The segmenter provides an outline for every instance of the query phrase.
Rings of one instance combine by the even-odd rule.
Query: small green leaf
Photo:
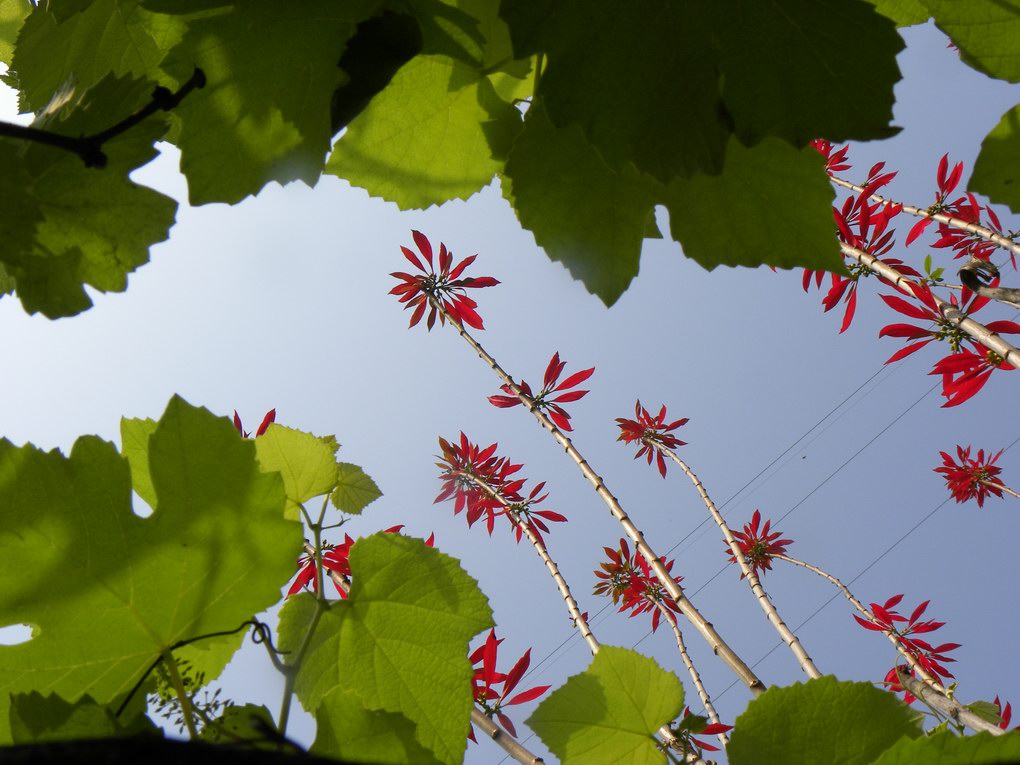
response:
[[[1000,707],[992,702],[984,701],[976,701],[966,705],[967,708],[983,719],[995,725],[999,725],[1002,721]]]
[[[382,494],[373,480],[358,466],[348,463],[338,463],[337,472],[336,487],[330,498],[333,505],[342,512],[350,514],[360,514],[367,505],[379,498]]]
[[[512,202],[522,226],[532,231],[538,245],[544,248],[551,260],[563,262],[571,274],[608,305],[615,302],[637,274],[642,245],[660,186],[630,166],[619,173],[609,167],[577,126],[556,128],[538,106],[529,110],[524,129],[514,144],[507,162],[503,182],[503,194]]]
[[[491,82],[479,71],[456,60],[441,56],[419,56],[400,69],[389,84],[350,125],[337,143],[327,163],[326,171],[404,208],[424,208],[454,199],[465,199],[485,187],[503,166],[494,156],[494,148],[508,146],[522,121],[518,110],[498,97]]]
[[[1020,104],[1005,113],[996,126],[984,139],[974,169],[970,185],[975,192],[986,195],[992,202],[1006,205],[1015,212],[1020,212]]]
[[[286,517],[293,520],[300,519],[300,505],[312,498],[332,492],[337,482],[337,465],[335,455],[338,445],[335,439],[325,440],[315,435],[273,423],[264,434],[254,440],[258,461],[264,472],[278,471],[283,479],[285,491],[288,499]]]
[[[355,695],[363,709],[403,715],[415,726],[415,739],[442,763],[461,763],[472,704],[470,689],[472,670],[467,654],[470,638],[492,625],[491,609],[474,581],[465,573],[456,560],[413,539],[394,534],[380,533],[357,541],[351,548],[352,588],[348,599],[327,607],[306,594],[290,598],[281,612],[279,634],[281,650],[297,651],[318,608],[324,609],[295,682],[295,690],[305,709],[318,710],[327,693],[338,687]],[[343,723],[330,718],[330,724],[335,731]]]
[[[995,736],[986,732],[961,737],[953,732],[945,731],[937,734],[911,740],[902,739],[876,759],[872,765],[1005,765],[1020,761],[1020,733],[1014,731],[1001,736]]]
[[[921,732],[917,714],[890,693],[863,682],[842,682],[828,676],[784,687],[773,687],[751,702],[744,713],[737,718],[728,749],[730,765],[867,765],[903,737],[916,738]]]
[[[717,176],[699,176],[674,181],[665,191],[665,203],[670,213],[670,225],[674,238],[681,243],[685,255],[711,270],[719,265],[769,265],[785,268],[801,267],[842,273],[843,265],[836,240],[831,210],[834,193],[822,167],[822,157],[812,147],[798,150],[777,139],[767,139],[749,149],[731,139],[723,173]]]
[[[631,650],[603,646],[585,672],[574,676],[542,702],[526,722],[565,765],[579,765],[596,762],[624,762],[638,765],[663,763],[663,755],[657,748],[654,733],[680,714],[683,703],[683,688],[676,676],[661,669],[656,662]]]
[[[322,700],[316,714],[317,728],[315,741],[310,749],[311,753],[352,762],[369,762],[384,765],[404,765],[409,762],[418,765],[441,765],[439,761],[415,739],[415,724],[401,714],[364,708],[355,693],[338,687],[329,692]]]
[[[938,27],[944,31],[958,47],[963,61],[976,69],[993,77],[1011,82],[1020,82],[1020,17],[1016,3],[999,0],[924,0]]]

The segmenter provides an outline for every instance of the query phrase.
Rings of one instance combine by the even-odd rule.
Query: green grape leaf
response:
[[[329,0],[307,0],[296,4],[259,0],[222,4],[212,13],[201,9],[186,16],[187,28],[180,43],[170,52],[161,66],[179,82],[185,81],[197,66],[206,74],[207,86],[188,97],[174,112],[181,126],[175,141],[181,150],[181,169],[188,180],[190,202],[195,205],[216,202],[235,203],[273,181],[284,183],[299,179],[312,186],[320,176],[331,139],[331,95],[344,76],[337,66],[343,51],[358,22],[379,4],[374,0],[340,3]],[[173,12],[173,2],[150,2],[147,7]],[[179,9],[186,14],[190,6]]]
[[[654,736],[655,731],[679,715],[683,704],[683,688],[676,676],[661,669],[655,661],[631,650],[603,645],[586,671],[574,676],[542,702],[526,722],[565,765],[595,762],[660,763],[664,761]]]
[[[959,48],[961,59],[977,70],[993,77],[1011,82],[1020,82],[1020,16],[1015,2],[1004,2],[1000,0],[924,0],[938,27],[944,31]]]
[[[251,631],[250,626],[231,634],[213,637],[188,644],[174,650],[174,657],[183,669],[186,665],[192,683],[191,688],[198,689],[206,686],[218,678],[224,671]]]
[[[659,188],[655,182],[628,166],[620,173],[608,167],[597,151],[588,144],[579,126],[555,128],[540,108],[533,106],[507,160],[503,183],[504,195],[511,200],[522,226],[532,231],[536,241],[554,261],[561,261],[584,286],[610,306],[616,301],[637,274],[642,243]]]
[[[336,487],[330,498],[333,505],[342,512],[350,514],[360,514],[365,507],[380,497],[382,493],[372,479],[358,466],[348,463],[339,463],[337,467]]]
[[[522,122],[518,110],[499,98],[490,80],[473,68],[451,58],[437,56],[419,56],[400,69],[389,84],[350,125],[334,148],[325,170],[405,209],[424,208],[454,199],[465,199],[486,186],[503,167],[497,157],[501,147],[508,147]]]
[[[921,732],[917,714],[893,695],[864,682],[843,682],[829,676],[784,687],[773,687],[751,702],[744,713],[737,718],[727,752],[731,765],[866,765],[903,737],[916,738]]]
[[[136,704],[132,715],[126,714],[120,718],[109,708],[100,705],[88,695],[83,696],[73,704],[54,694],[44,696],[36,691],[25,694],[12,694],[10,710],[11,739],[14,744],[26,744],[131,735],[143,732],[156,733],[159,729],[144,715],[144,708]],[[144,700],[144,694],[138,698]]]
[[[777,139],[768,139],[752,148],[746,148],[734,139],[730,142],[724,173],[718,176],[698,176],[674,181],[665,191],[665,203],[670,213],[670,225],[674,238],[681,243],[685,254],[709,269],[722,265],[756,266],[763,263],[784,268],[801,267],[841,272],[843,268],[831,216],[831,207],[834,193],[822,168],[822,157],[812,147],[798,150]]]
[[[463,571],[456,560],[413,539],[394,534],[380,533],[357,541],[351,548],[352,587],[348,599],[326,607],[307,594],[290,598],[280,613],[279,648],[296,652],[318,608],[322,612],[295,682],[295,690],[305,709],[317,711],[327,693],[338,687],[355,695],[363,709],[403,715],[415,726],[415,739],[443,763],[461,763],[472,702],[470,688],[472,670],[466,654],[470,638],[492,625],[491,609],[474,581]],[[372,730],[346,732],[357,737],[374,737]],[[330,719],[334,731],[342,722]]]
[[[355,762],[368,762],[389,765],[403,765],[408,762],[417,765],[441,765],[437,759],[415,739],[415,724],[399,713],[364,708],[356,693],[342,688],[335,688],[324,696],[316,714],[317,725],[316,738],[310,749],[310,753]]]
[[[405,0],[393,4],[394,8],[413,16],[417,22],[422,38],[422,53],[452,58],[472,68],[480,68],[486,51],[486,37],[482,29],[482,20],[479,16],[487,13],[494,14],[495,10],[488,7],[496,4],[491,0]]]
[[[127,459],[130,466],[132,487],[141,499],[153,509],[158,502],[149,470],[148,456],[149,452],[149,440],[159,424],[153,419],[136,419],[122,418],[121,425],[122,455]]]
[[[623,172],[629,162],[665,183],[674,176],[702,172],[719,172],[730,130],[719,92],[715,56],[707,32],[699,22],[695,5],[667,0],[637,0],[627,3],[602,2],[594,4],[588,0],[509,0],[501,5],[500,15],[508,22],[516,58],[544,52],[547,59],[537,94],[552,123],[561,128],[575,123],[612,168]],[[843,55],[837,48],[832,55]]]
[[[1006,765],[1020,761],[1020,733],[1014,731],[1002,736],[995,736],[986,732],[962,737],[947,731],[930,736],[913,739],[902,739],[884,752],[871,765]]]
[[[899,129],[890,127],[894,100],[893,87],[901,76],[895,57],[905,46],[892,21],[878,14],[865,0],[788,0],[780,7],[757,0],[735,0],[704,4],[699,25],[714,42],[722,84],[722,97],[733,120],[736,133],[748,146],[770,136],[780,137],[800,148],[819,135],[836,142],[882,138],[895,134]],[[833,35],[855,40],[853,57],[832,42]]]
[[[77,155],[35,142],[21,148],[8,141],[0,142],[0,168],[14,168],[13,177],[0,178],[0,188],[11,192],[15,183],[18,190],[10,195],[19,214],[14,220],[8,210],[0,230],[14,235],[0,246],[0,259],[7,273],[16,280],[17,292],[25,310],[53,318],[77,314],[91,306],[84,284],[105,292],[126,290],[128,273],[147,262],[149,245],[166,239],[176,211],[176,203],[168,197],[130,181],[129,173],[155,157],[153,143],[165,133],[165,123],[155,115],[103,145],[109,163],[102,169],[86,167]],[[52,131],[73,136],[96,134],[129,115],[148,100],[152,84],[139,80],[131,81],[108,77],[63,111],[47,115],[36,124]]]
[[[112,445],[95,437],[80,437],[69,456],[0,441],[0,539],[4,540],[0,563],[0,608],[5,624],[32,624],[34,637],[20,645],[0,646],[0,742],[10,741],[9,694],[33,690],[60,695],[72,703],[86,693],[104,705],[133,687],[165,650],[207,634],[231,630],[279,600],[281,586],[293,575],[293,562],[302,546],[301,525],[282,519],[285,498],[280,477],[259,470],[253,444],[239,439],[229,421],[174,397],[149,441],[148,463],[157,503],[152,515],[144,519],[131,513],[131,468]]]
[[[975,164],[970,186],[974,191],[985,195],[993,202],[1006,205],[1015,212],[1020,212],[1020,104],[1005,113],[996,126],[985,138]]]
[[[894,21],[897,27],[910,26],[926,22],[931,15],[921,0],[866,0],[874,6],[878,12]]]
[[[0,264],[0,297],[13,293],[16,288],[16,280],[8,274],[1,261]]]
[[[72,0],[59,4],[40,3],[32,12],[19,35],[13,62],[21,92],[23,111],[39,111],[65,83],[70,82],[81,91],[91,88],[108,75],[159,78],[158,64],[183,30],[177,18],[150,13],[133,0]]]
[[[264,434],[254,440],[260,466],[266,471],[278,471],[283,479],[288,502],[286,517],[296,520],[300,518],[300,505],[312,498],[330,493],[337,484],[338,469],[335,456],[338,446],[335,438],[329,436],[326,440],[311,434],[273,423]]]
[[[33,10],[33,5],[27,0],[0,0],[0,63],[10,65],[12,61],[16,42],[19,33],[25,20]]]

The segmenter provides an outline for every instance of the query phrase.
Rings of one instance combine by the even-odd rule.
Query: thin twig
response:
[[[909,205],[900,205],[903,211],[920,218],[930,218],[955,228],[966,231],[981,237],[1015,253],[1020,255],[1020,244],[1014,242],[1009,238],[986,227],[941,213],[932,213],[925,209]],[[853,190],[859,193],[864,192],[864,188],[836,176],[830,176],[830,180],[837,185]],[[888,198],[875,194],[871,194],[868,199],[880,203],[899,204]]]
[[[996,354],[1015,368],[1020,369],[1020,349],[1013,346],[979,322],[965,316],[957,307],[933,294],[933,297],[942,316],[948,323],[964,332],[976,341]],[[842,252],[872,271],[899,286],[904,286],[918,283],[906,277],[894,268],[868,252],[840,243]]]
[[[686,596],[683,590],[666,571],[663,564],[601,478],[573,445],[570,439],[536,406],[534,402],[467,331],[462,324],[450,315],[439,300],[430,294],[429,301],[456,330],[468,344],[522,402],[538,421],[564,449],[567,454],[575,463],[656,573],[657,578],[685,615],[709,644],[713,651],[748,687],[756,696],[766,691],[766,686],[722,638],[711,623],[697,609]]]
[[[1016,498],[1020,499],[1020,494],[1005,485],[991,480],[982,479],[978,482],[984,485],[990,487],[1003,491]]]
[[[155,87],[150,101],[138,111],[130,115],[106,130],[89,136],[74,137],[33,127],[4,122],[0,122],[0,136],[4,136],[44,144],[76,154],[81,158],[86,167],[104,168],[109,159],[102,149],[103,144],[125,132],[159,110],[169,111],[177,107],[182,99],[194,90],[205,86],[206,80],[204,72],[196,67],[189,80],[175,92],[161,86]]]
[[[650,598],[651,602],[657,607],[672,629],[682,661],[687,669],[701,701],[711,722],[715,724],[722,724],[708,693],[704,686],[699,673],[688,653],[683,636],[675,616],[660,599]],[[728,737],[724,732],[716,735],[725,748],[729,742]]]
[[[660,443],[650,440],[643,440],[644,444],[655,449],[661,454],[670,458],[690,479],[711,516],[718,526],[740,569],[768,620],[791,650],[804,672],[811,678],[820,678],[822,675],[796,636],[783,620],[761,584],[759,577],[753,567],[749,565],[736,539],[698,477],[685,462],[672,450]]]

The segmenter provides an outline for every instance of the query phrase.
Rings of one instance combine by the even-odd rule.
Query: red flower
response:
[[[962,198],[953,203],[947,203],[947,199],[959,183],[962,175],[963,166],[962,162],[956,164],[950,172],[948,168],[948,154],[944,154],[940,161],[937,172],[937,179],[938,189],[936,193],[935,201],[926,211],[931,215],[946,212],[951,212],[950,208],[957,206],[962,200]],[[908,246],[919,237],[934,219],[929,216],[918,221],[912,228],[904,244]]]
[[[567,432],[571,432],[570,415],[559,405],[576,401],[588,394],[589,390],[568,390],[584,382],[594,373],[594,367],[572,374],[561,383],[557,384],[566,362],[561,361],[557,351],[550,361],[545,372],[543,387],[537,396],[532,394],[531,386],[525,381],[521,381],[520,388],[538,410],[547,411],[550,418],[559,428]],[[508,408],[521,405],[523,401],[515,395],[510,385],[505,384],[500,388],[506,395],[495,395],[487,397],[490,403],[498,408]]]
[[[256,432],[256,437],[262,436],[271,424],[275,421],[276,413],[276,409],[274,408],[266,413]],[[234,410],[233,419],[234,426],[244,438],[248,438],[252,435],[243,429],[242,422],[236,410]]]
[[[525,703],[536,699],[548,690],[551,686],[537,686],[507,698],[520,682],[530,665],[530,648],[525,652],[510,670],[506,674],[496,671],[498,647],[502,640],[496,638],[494,628],[489,634],[484,644],[470,655],[470,660],[475,669],[472,681],[472,694],[474,700],[488,716],[496,716],[502,725],[514,738],[518,734],[512,722],[501,710],[505,707]],[[502,690],[495,688],[502,685]]]
[[[345,534],[345,540],[343,544],[334,546],[324,542],[322,552],[322,563],[325,572],[334,572],[348,581],[352,574],[349,563],[350,550],[356,540]],[[287,593],[288,597],[295,594],[305,587],[309,587],[313,592],[317,592],[316,564],[314,556],[306,552],[298,558],[299,569],[296,577]],[[404,526],[400,524],[384,529],[384,533],[399,533]],[[341,598],[347,599],[347,591],[337,583],[333,582]],[[430,547],[434,546],[434,533],[425,543]]]
[[[430,296],[440,302],[446,314],[439,313],[433,304],[426,325],[431,331],[438,313],[441,323],[445,323],[445,314],[460,322],[480,330],[484,329],[482,320],[476,311],[477,303],[466,295],[466,289],[490,287],[500,283],[492,277],[461,277],[464,271],[478,256],[469,256],[453,267],[453,255],[442,242],[438,253],[439,275],[433,270],[433,247],[424,234],[415,230],[412,235],[420,253],[428,265],[427,270],[420,258],[407,247],[400,247],[407,260],[425,275],[414,275],[403,272],[394,272],[390,275],[402,281],[388,294],[399,295],[399,302],[405,304],[405,309],[415,307],[408,327],[413,327],[420,321],[429,305]]]
[[[630,444],[636,441],[641,443],[641,447],[635,455],[635,459],[645,455],[650,466],[654,452],[659,472],[664,479],[666,475],[666,465],[662,454],[652,444],[660,444],[669,449],[674,449],[687,443],[669,433],[688,422],[690,418],[685,418],[666,424],[666,408],[664,404],[654,418],[637,400],[635,407],[635,420],[616,418],[620,433],[617,440]]]
[[[464,510],[470,527],[484,515],[488,532],[492,535],[496,518],[502,515],[506,515],[514,527],[516,538],[520,543],[523,533],[522,524],[515,520],[515,515],[542,541],[542,531],[549,532],[546,522],[566,522],[566,517],[556,511],[532,509],[534,505],[544,502],[548,495],[542,493],[545,483],[541,482],[533,487],[526,498],[522,494],[527,479],[511,478],[524,466],[495,455],[497,444],[493,443],[484,449],[472,444],[462,431],[459,443],[455,444],[439,439],[443,455],[437,465],[442,471],[443,488],[433,503],[455,498],[455,515]],[[482,480],[492,491],[487,491],[472,478]]]
[[[929,374],[934,375],[942,374],[943,382],[942,394],[947,400],[943,407],[952,407],[963,403],[978,393],[988,381],[995,370],[1009,371],[1015,368],[993,351],[973,341],[970,342],[974,350],[965,348],[936,362]],[[987,325],[991,331],[999,333],[1020,333],[1020,325],[1007,321],[994,321]]]
[[[692,746],[704,751],[719,751],[719,747],[708,744],[694,737],[694,735],[714,735],[732,730],[733,726],[719,723],[710,723],[707,717],[699,715],[690,715],[689,707],[685,707],[679,724],[671,729],[678,739],[686,752],[692,751]]]
[[[999,728],[1003,730],[1007,730],[1012,716],[1011,704],[1008,701],[1003,709],[999,696],[996,696],[993,702],[997,709],[1000,719]]]
[[[900,594],[889,598],[882,606],[871,602],[870,609],[875,618],[875,622],[864,619],[855,614],[854,619],[867,630],[892,633],[901,646],[912,655],[923,669],[930,674],[952,679],[953,674],[944,667],[942,663],[956,661],[945,654],[960,647],[958,643],[947,643],[934,646],[915,635],[933,632],[943,627],[945,623],[932,620],[919,621],[931,601],[924,601],[917,606],[908,619],[894,610],[904,596]]]
[[[733,531],[733,535],[747,563],[755,573],[771,569],[772,555],[785,555],[787,546],[794,542],[789,539],[781,539],[782,532],[770,532],[771,521],[767,520],[764,526],[760,526],[761,518],[760,511],[756,509],[754,513],[750,524],[745,524],[743,532]],[[726,551],[731,553],[729,559],[733,563],[738,562],[727,544]]]
[[[981,508],[985,499],[989,494],[1002,498],[1001,481],[997,478],[1002,469],[994,464],[1003,452],[1003,449],[993,455],[989,452],[987,458],[983,449],[979,450],[975,458],[970,458],[971,448],[957,445],[958,463],[947,452],[940,452],[943,459],[943,465],[933,470],[943,475],[948,488],[957,502],[961,503],[974,498]]]
[[[627,541],[621,537],[618,551],[604,546],[609,561],[600,564],[600,569],[594,572],[599,581],[593,589],[593,594],[612,597],[614,604],[619,604],[619,612],[631,611],[630,618],[651,611],[652,631],[656,631],[660,621],[661,612],[657,604],[661,603],[672,612],[679,613],[679,608],[663,586],[642,554],[636,549],[632,557]],[[667,572],[671,572],[674,562],[660,558]],[[679,584],[683,578],[678,576],[673,579]]]
[[[845,145],[833,153],[834,146],[831,142],[824,139],[814,139],[809,144],[826,158],[825,169],[826,173],[831,175],[835,172],[846,170],[852,167],[847,161],[847,156],[849,145]]]

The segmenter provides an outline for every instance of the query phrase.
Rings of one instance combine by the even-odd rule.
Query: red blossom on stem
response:
[[[615,418],[620,431],[617,439],[628,444],[639,442],[641,447],[635,455],[635,459],[645,456],[650,466],[654,454],[661,477],[666,478],[666,465],[662,453],[651,444],[659,444],[672,450],[687,443],[670,434],[671,432],[687,423],[690,418],[684,418],[666,424],[666,405],[661,407],[657,415],[653,416],[637,400],[635,407],[635,419]]]
[[[501,724],[512,736],[517,737],[515,726],[502,710],[506,707],[525,703],[534,700],[546,692],[551,686],[536,686],[508,697],[517,687],[530,665],[530,647],[506,674],[497,671],[498,648],[503,639],[497,639],[493,628],[488,635],[484,643],[469,656],[474,669],[472,681],[472,695],[475,702],[491,718],[494,714]]]
[[[255,437],[262,436],[273,422],[275,422],[276,414],[276,409],[274,408],[266,413],[262,421],[256,431]],[[242,437],[247,438],[251,437],[251,433],[243,429],[242,422],[236,410],[234,410],[233,417],[233,424]]]
[[[530,386],[525,380],[518,385],[526,397],[530,399],[535,408],[546,411],[550,419],[563,431],[572,432],[569,415],[560,404],[573,403],[588,394],[589,390],[568,390],[586,381],[594,372],[594,367],[574,373],[561,382],[557,382],[565,367],[566,362],[561,361],[558,352],[552,356],[545,372],[542,390],[535,396]],[[494,407],[509,408],[525,403],[514,392],[513,388],[508,384],[503,384],[500,389],[507,395],[494,395],[487,398]]]
[[[952,215],[952,208],[958,205],[963,199],[961,198],[952,203],[947,202],[949,196],[954,190],[962,177],[963,163],[959,161],[950,172],[948,154],[944,154],[941,159],[937,171],[937,189],[934,203],[926,209],[929,215],[948,212]],[[914,226],[909,233],[905,243],[908,246],[920,236],[933,221],[932,217],[921,218]]]
[[[989,494],[1002,498],[1002,482],[997,478],[1002,469],[994,464],[1004,451],[1000,450],[993,455],[990,451],[987,456],[983,449],[978,450],[976,457],[971,458],[971,447],[956,446],[958,461],[954,460],[947,452],[939,452],[943,459],[943,465],[933,471],[942,474],[950,491],[958,504],[973,499],[977,501],[979,507],[983,507],[984,501]]]
[[[871,603],[870,608],[874,618],[874,623],[855,614],[854,619],[867,630],[890,633],[894,635],[898,643],[916,660],[918,665],[929,674],[943,678],[953,678],[952,673],[942,665],[956,660],[944,655],[960,647],[958,643],[946,643],[934,646],[917,635],[933,632],[944,626],[944,622],[920,619],[931,601],[924,601],[917,606],[908,618],[893,610],[903,598],[903,593],[890,598],[883,604]],[[898,683],[893,687],[887,674],[886,682],[895,693],[903,690]]]
[[[480,330],[484,329],[483,322],[476,310],[478,304],[465,293],[467,289],[490,287],[500,283],[492,277],[462,277],[463,272],[478,256],[469,256],[453,266],[453,255],[442,242],[438,254],[439,274],[433,269],[433,248],[427,237],[415,229],[412,234],[421,257],[405,246],[400,247],[404,257],[424,275],[417,275],[401,272],[394,272],[390,275],[402,281],[388,293],[398,296],[405,309],[414,308],[409,324],[411,328],[421,320],[430,305],[429,297],[433,298],[441,304],[446,313],[439,312],[433,304],[427,320],[427,328],[431,330],[438,314],[441,323],[445,323],[446,314],[459,322]]]
[[[680,613],[678,606],[665,589],[642,554],[636,549],[632,556],[626,539],[620,538],[619,550],[603,547],[609,561],[600,564],[600,569],[594,572],[599,581],[593,589],[593,594],[611,597],[614,603],[619,605],[619,612],[631,611],[630,616],[632,618],[642,613],[651,612],[652,631],[656,631],[660,621],[661,612],[657,604],[661,603],[673,613]],[[660,558],[667,573],[671,572],[675,561]],[[683,578],[678,576],[673,579],[679,584]]]
[[[831,175],[836,172],[844,171],[852,167],[847,161],[847,157],[849,146],[847,143],[833,153],[834,146],[830,141],[823,139],[814,139],[809,144],[825,157],[825,170],[827,174]]]
[[[349,562],[350,551],[356,540],[345,534],[345,541],[339,545],[333,545],[323,542],[321,557],[324,572],[333,572],[349,581],[352,574]],[[316,564],[314,555],[305,552],[298,559],[298,571],[294,581],[287,593],[288,598],[306,587],[313,592],[317,592],[318,585],[316,573]],[[399,533],[405,525],[400,524],[382,530],[386,533]],[[341,598],[347,599],[347,591],[337,583],[333,582]],[[434,546],[434,533],[424,543],[430,547]]]
[[[547,499],[548,494],[542,494],[546,482],[537,483],[525,497],[522,493],[527,480],[513,476],[524,467],[496,454],[497,444],[494,443],[483,449],[471,442],[462,431],[458,442],[452,443],[440,438],[439,442],[443,453],[437,465],[442,471],[443,487],[434,503],[454,498],[454,514],[465,511],[469,527],[484,516],[489,535],[493,533],[496,518],[504,514],[513,525],[517,543],[521,541],[523,533],[522,525],[528,526],[539,540],[543,541],[542,532],[550,532],[546,522],[563,523],[568,519],[556,511],[533,508]],[[492,491],[486,491],[474,478],[484,482]]]
[[[771,532],[771,520],[766,520],[762,527],[760,511],[756,509],[752,517],[751,523],[744,525],[743,531],[733,531],[733,536],[737,543],[745,560],[754,572],[759,573],[765,570],[771,570],[771,560],[774,555],[785,555],[787,546],[794,542],[789,539],[782,539],[782,532]],[[736,558],[727,544],[726,552],[730,553],[729,559],[730,563],[737,563]],[[740,578],[745,578],[743,573]]]

